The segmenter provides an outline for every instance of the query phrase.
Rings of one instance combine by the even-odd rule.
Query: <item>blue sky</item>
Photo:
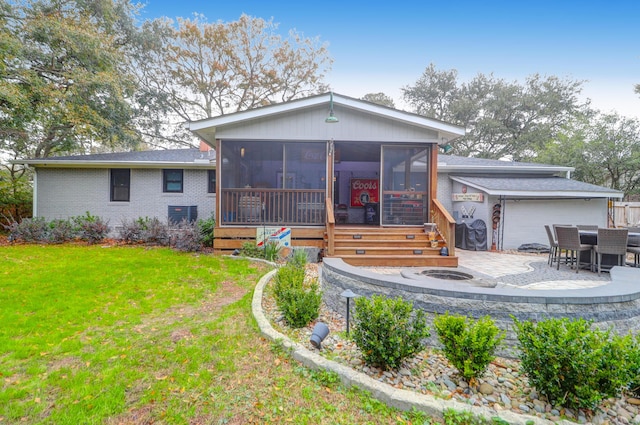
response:
[[[479,73],[489,74],[512,81],[524,82],[526,77],[536,73],[584,81],[583,96],[592,100],[593,107],[605,112],[615,111],[629,117],[640,118],[640,96],[633,93],[633,86],[640,82],[640,0],[583,1],[548,0],[499,2],[495,1],[368,1],[272,1],[218,0],[204,1],[146,0],[140,19],[151,19],[162,16],[192,18],[195,12],[204,15],[209,22],[237,20],[242,13],[274,21],[283,35],[293,28],[307,37],[317,37],[327,45],[334,62],[326,81],[336,93],[359,98],[368,93],[383,92],[392,97],[398,107],[403,107],[401,88],[415,83],[431,62],[440,70],[457,69],[461,81],[468,81]]]

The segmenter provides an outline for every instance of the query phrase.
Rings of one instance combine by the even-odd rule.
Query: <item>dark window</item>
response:
[[[208,170],[208,193],[216,193],[216,170]]]
[[[179,169],[175,170],[173,169],[163,169],[163,192],[179,193],[183,193],[183,170]]]
[[[110,200],[113,201],[125,202],[129,202],[130,198],[130,169],[111,169],[110,172],[111,177],[110,192]]]

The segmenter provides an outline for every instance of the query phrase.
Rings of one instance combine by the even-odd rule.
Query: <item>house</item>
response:
[[[247,241],[273,240],[286,246],[314,247],[355,265],[455,266],[455,225],[475,218],[488,222],[490,243],[498,249],[507,249],[524,242],[547,243],[542,225],[557,222],[606,224],[608,199],[618,197],[620,193],[568,179],[571,168],[466,158],[438,154],[439,149],[463,135],[465,128],[333,93],[325,94],[189,123],[188,128],[203,141],[200,149],[121,153],[39,159],[19,161],[35,168],[34,214],[50,219],[90,213],[104,216],[115,228],[122,220],[148,216],[169,219],[216,216],[214,250],[219,253],[230,253]],[[436,223],[436,241],[432,247],[425,231],[425,223]],[[494,232],[493,227],[497,208],[499,215]]]
[[[438,148],[465,134],[464,128],[436,120],[336,94],[327,93],[311,97],[190,123],[188,128],[214,150],[216,163],[212,151],[167,151],[110,154],[40,159],[20,161],[36,169],[35,194],[35,214],[50,219],[83,214],[87,211],[106,217],[114,227],[123,219],[150,216],[168,219],[177,208],[197,211],[198,218],[215,213],[216,223],[214,249],[220,253],[231,252],[248,240],[259,240],[280,231],[286,246],[312,246],[356,264],[457,265],[453,242],[454,221],[436,199]],[[424,222],[438,223],[437,244],[431,248],[424,231]],[[450,246],[449,256],[440,256],[440,249]],[[341,224],[336,228],[336,214]]]
[[[489,245],[499,250],[516,249],[524,244],[536,243],[548,245],[548,239],[544,228],[544,224],[589,224],[607,227],[612,221],[612,200],[623,198],[623,192],[570,179],[571,167],[464,157],[441,154],[438,158],[438,198],[459,224],[480,219],[486,223]]]
[[[189,129],[216,150],[218,177],[215,238],[214,247],[218,252],[227,252],[240,246],[243,238],[256,238],[261,230],[271,235],[285,233],[291,245],[314,246],[324,250],[325,255],[338,256],[353,264],[422,265],[457,265],[452,244],[455,227],[452,218],[436,199],[438,148],[465,134],[464,128],[436,120],[336,94],[328,93],[289,102],[189,123]],[[425,222],[437,222],[439,233],[437,246],[428,246],[423,228]],[[439,256],[443,246],[450,246],[449,256]]]

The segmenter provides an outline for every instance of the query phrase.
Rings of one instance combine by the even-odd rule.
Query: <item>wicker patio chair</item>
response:
[[[558,244],[552,231],[549,225],[545,225],[545,230],[546,230],[549,242],[549,251],[548,263],[551,267],[555,261],[559,261],[559,257]]]
[[[593,248],[597,265],[598,276],[601,272],[602,254],[617,255],[618,265],[624,266],[626,262],[625,258],[627,251],[628,228],[598,228],[597,244]]]
[[[580,230],[597,231],[599,227],[600,226],[594,225],[576,225],[579,231]]]
[[[590,253],[589,267],[591,268],[593,262],[592,259],[592,245],[586,244],[582,244],[580,241],[579,231],[577,227],[568,227],[558,226],[555,228],[557,235],[558,249],[560,252],[565,249],[568,260],[570,258],[571,266],[572,268],[575,262],[576,274],[579,270],[581,261],[581,253],[587,251]],[[557,268],[559,271],[559,265],[560,261],[558,261]]]
[[[634,261],[633,266],[636,267],[640,267],[640,247],[627,247],[627,252],[634,255]]]

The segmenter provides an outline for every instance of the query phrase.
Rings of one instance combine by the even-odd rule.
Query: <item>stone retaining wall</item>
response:
[[[506,357],[516,357],[518,344],[513,327],[512,316],[522,321],[527,320],[537,321],[552,318],[566,317],[571,319],[582,318],[593,321],[595,326],[602,328],[612,327],[618,333],[634,332],[640,330],[640,270],[627,267],[614,267],[611,272],[612,282],[604,286],[575,290],[531,290],[515,288],[491,288],[470,286],[460,282],[429,278],[425,278],[418,281],[397,276],[382,275],[349,265],[338,259],[325,257],[321,271],[321,277],[324,300],[328,307],[339,313],[346,313],[346,300],[340,294],[346,289],[350,289],[359,296],[383,295],[389,297],[401,297],[412,302],[415,307],[426,311],[432,335],[427,344],[439,346],[432,324],[435,315],[447,312],[478,318],[487,315],[491,316],[499,328],[506,331],[504,346],[497,354]]]

